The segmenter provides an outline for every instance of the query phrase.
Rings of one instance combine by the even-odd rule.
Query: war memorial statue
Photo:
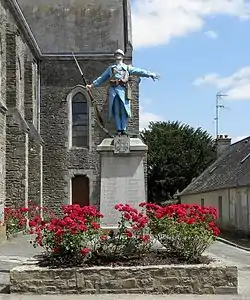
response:
[[[154,80],[160,77],[154,73],[138,68],[134,67],[130,65],[126,65],[123,61],[125,55],[122,50],[119,49],[114,52],[115,63],[111,65],[96,79],[90,84],[86,85],[87,90],[91,90],[93,87],[97,87],[109,80],[109,84],[110,84],[108,92],[109,108],[109,120],[113,119],[115,123],[116,130],[118,135],[126,135],[127,125],[128,119],[131,115],[131,88],[129,82],[129,77],[131,76],[152,78]]]

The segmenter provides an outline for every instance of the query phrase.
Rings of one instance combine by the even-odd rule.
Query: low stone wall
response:
[[[238,278],[237,266],[227,266],[220,263],[214,263],[209,265],[182,265],[134,267],[103,267],[81,268],[55,269],[41,268],[34,264],[29,264],[17,267],[11,270],[10,275],[10,289],[11,293],[38,294],[95,294],[113,293],[117,294],[130,293],[138,294],[143,293],[151,294],[155,293],[176,294],[237,294]]]

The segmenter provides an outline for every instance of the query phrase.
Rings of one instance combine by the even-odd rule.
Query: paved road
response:
[[[239,295],[235,296],[221,295],[216,296],[214,295],[157,295],[89,295],[51,296],[17,295],[0,294],[0,300],[166,300],[200,300],[250,300],[250,252],[235,248],[217,241],[209,250],[209,253],[228,263],[235,264],[239,267]],[[8,270],[13,267],[21,263],[25,260],[40,252],[39,250],[33,248],[28,242],[29,237],[25,236],[20,236],[11,241],[1,245],[0,248],[0,285],[8,282]],[[6,271],[6,273],[2,272],[1,271]]]
[[[96,295],[98,296],[92,295],[79,295],[51,296],[39,296],[29,295],[25,296],[15,295],[0,295],[0,300],[249,300],[250,297],[240,296],[233,297],[229,296],[218,296],[210,295],[206,296],[180,295]]]
[[[227,245],[221,242],[216,242],[210,247],[209,252],[210,253],[215,256],[230,263],[235,264],[241,269],[248,270],[250,271],[250,252],[248,251],[242,250],[238,248]]]
[[[32,245],[28,242],[32,239],[30,235],[25,235],[21,234],[14,238],[1,244],[0,245],[0,272],[5,270],[9,270],[15,266],[21,263],[31,257],[35,255],[40,253],[42,251],[39,249],[34,249]]]

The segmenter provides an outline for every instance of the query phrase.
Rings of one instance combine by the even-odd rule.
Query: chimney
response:
[[[217,146],[217,157],[219,157],[224,151],[228,149],[231,144],[231,137],[230,139],[228,135],[218,135],[217,138],[216,142]]]

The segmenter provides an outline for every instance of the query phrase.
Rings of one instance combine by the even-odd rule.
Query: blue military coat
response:
[[[99,86],[108,80],[113,79],[122,80],[125,76],[128,80],[128,76],[148,77],[155,76],[155,74],[145,70],[141,69],[122,63],[123,64],[119,65],[114,64],[110,66],[95,80],[92,83],[94,87],[98,87]],[[131,115],[131,107],[129,99],[126,99],[126,87],[124,86],[119,85],[115,86],[114,85],[110,85],[108,90],[109,108],[109,118],[110,120],[113,116],[113,103],[116,96],[118,96],[122,102],[129,118]]]

